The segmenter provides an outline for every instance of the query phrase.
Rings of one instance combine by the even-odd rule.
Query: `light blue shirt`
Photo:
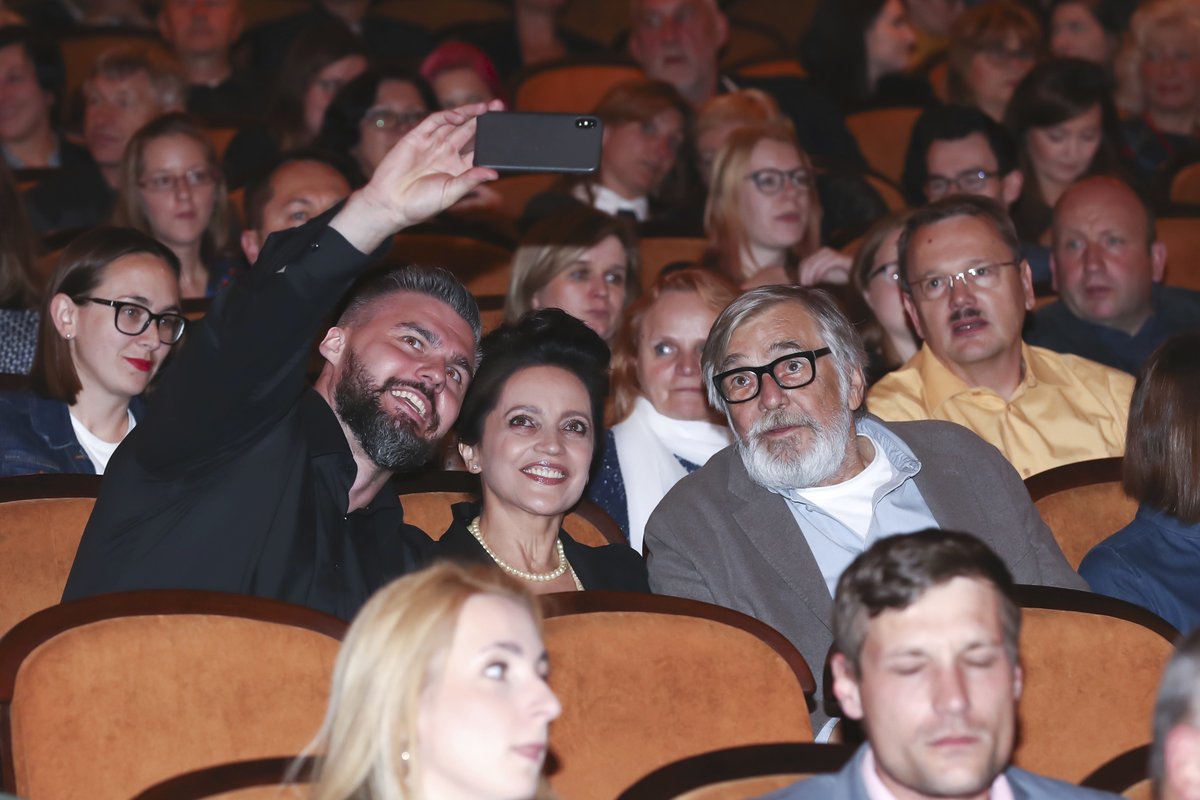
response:
[[[892,478],[877,489],[872,500],[873,515],[867,535],[864,540],[833,516],[804,499],[794,488],[780,492],[808,543],[832,597],[839,577],[851,561],[877,540],[889,536],[939,527],[913,478],[921,469],[921,463],[902,440],[874,419],[864,417],[856,421],[858,433],[869,437],[895,469]]]

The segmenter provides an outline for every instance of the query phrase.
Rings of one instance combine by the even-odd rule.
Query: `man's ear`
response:
[[[1018,265],[1018,267],[1022,288],[1025,311],[1032,311],[1036,305],[1036,300],[1032,278],[1031,268],[1027,260],[1022,259]]]
[[[1019,169],[1013,169],[1010,173],[1002,178],[1002,196],[1005,209],[1012,205],[1019,197],[1023,187],[1024,177],[1023,172]]]
[[[161,38],[166,42],[171,43],[172,39],[170,27],[167,21],[166,9],[161,9],[157,17],[157,28]]]
[[[49,309],[51,320],[59,334],[68,340],[74,335],[77,323],[78,307],[71,298],[64,294],[58,293],[50,300]]]
[[[1150,252],[1152,271],[1152,279],[1154,283],[1161,283],[1164,277],[1168,254],[1167,245],[1160,240],[1152,243],[1150,247]]]
[[[1019,700],[1023,691],[1023,670],[1019,663],[1018,665],[1014,665],[1014,701]]]
[[[833,691],[845,716],[855,720],[861,720],[864,716],[859,682],[858,678],[845,655],[840,653],[836,653],[831,656],[830,665],[833,681]]]
[[[715,17],[714,23],[716,28],[717,38],[717,49],[718,51],[725,46],[728,40],[729,32],[729,28],[728,19],[724,13],[718,10]]]
[[[319,352],[330,364],[335,366],[339,364],[346,350],[347,337],[348,333],[346,329],[335,327],[331,327],[319,345]]]
[[[912,297],[909,293],[902,290],[901,295],[902,304],[912,324],[914,331],[921,340],[926,339],[918,312]]]
[[[241,247],[248,262],[252,265],[257,262],[261,249],[262,243],[261,238],[256,230],[245,230],[241,233],[240,240]]]

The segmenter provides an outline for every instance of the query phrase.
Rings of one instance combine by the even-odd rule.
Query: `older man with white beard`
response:
[[[804,656],[818,682],[817,724],[828,719],[820,700],[825,661],[831,642],[832,595],[839,576],[852,560],[879,538],[933,527],[973,533],[1002,557],[1018,583],[1086,589],[1084,581],[1072,570],[1033,505],[1018,474],[995,448],[962,426],[936,421],[885,423],[862,412],[865,355],[856,331],[825,292],[793,286],[771,286],[750,291],[731,304],[715,322],[704,347],[702,365],[712,405],[725,413],[738,440],[668,492],[645,526],[651,588],[657,593],[687,597],[729,607],[760,619],[787,636]]]

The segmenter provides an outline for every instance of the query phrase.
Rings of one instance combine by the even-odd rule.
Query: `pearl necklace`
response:
[[[577,576],[567,560],[561,538],[556,539],[558,559],[558,566],[549,572],[543,573],[531,573],[516,568],[506,563],[495,554],[483,538],[480,525],[480,517],[476,516],[468,525],[468,530],[480,544],[488,555],[501,569],[510,574],[527,581],[540,582],[547,582],[559,578],[570,569],[577,587],[582,590],[582,586]]]

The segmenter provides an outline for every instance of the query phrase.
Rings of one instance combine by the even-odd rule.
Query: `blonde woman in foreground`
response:
[[[371,598],[352,623],[337,659],[327,716],[311,749],[326,756],[313,782],[312,800],[529,800],[549,797],[542,775],[550,722],[560,714],[561,706],[546,682],[547,658],[542,641],[540,615],[534,600],[496,569],[443,562],[390,583]]]

